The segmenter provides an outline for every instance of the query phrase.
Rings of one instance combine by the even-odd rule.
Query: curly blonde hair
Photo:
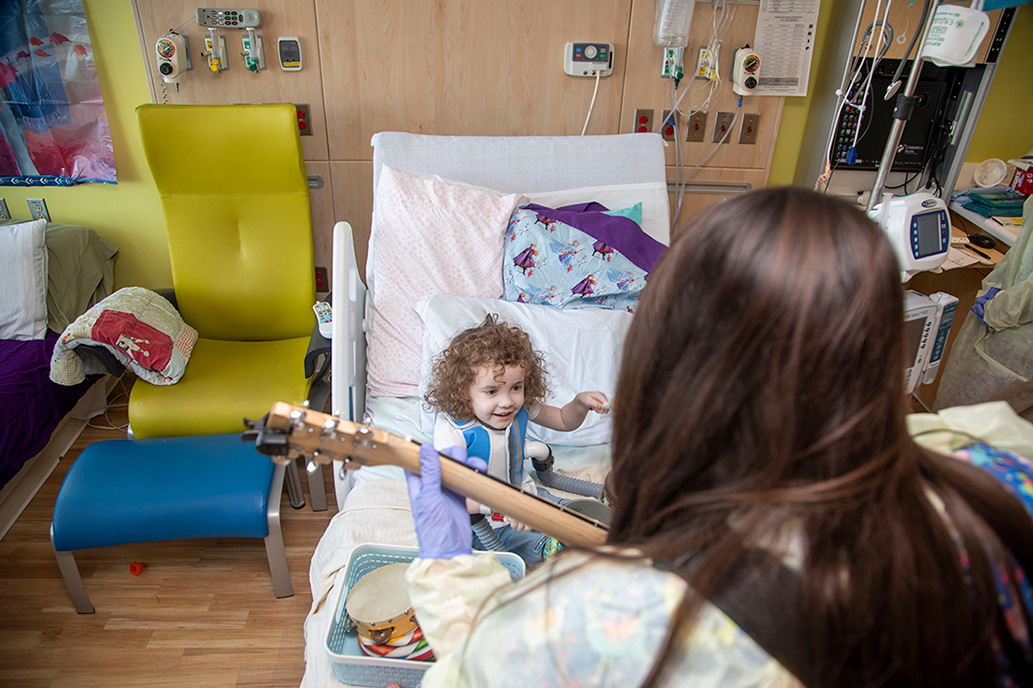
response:
[[[457,420],[466,421],[474,418],[469,391],[481,366],[494,369],[498,380],[506,367],[521,367],[525,370],[524,390],[526,407],[542,404],[548,392],[548,375],[543,357],[534,347],[528,334],[518,327],[499,321],[497,315],[489,314],[481,324],[463,331],[454,337],[447,348],[434,359],[432,370],[432,381],[423,401],[431,407],[449,414]]]

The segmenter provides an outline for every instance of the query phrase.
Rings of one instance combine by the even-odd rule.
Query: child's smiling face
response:
[[[509,426],[524,403],[524,388],[525,372],[522,366],[507,366],[499,377],[496,367],[483,366],[477,369],[475,378],[469,389],[469,394],[474,416],[483,423],[498,430],[504,430]]]

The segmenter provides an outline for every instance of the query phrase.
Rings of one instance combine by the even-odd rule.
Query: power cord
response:
[[[599,83],[601,75],[601,71],[595,71],[596,80],[590,105],[582,131],[581,136],[585,135],[592,113],[598,90]]]
[[[840,163],[832,164],[832,152],[836,139],[835,135],[844,107],[851,107],[857,110],[859,114],[858,120],[862,119],[875,70],[887,51],[893,35],[893,29],[887,20],[892,0],[887,0],[885,10],[879,0],[876,6],[874,15],[876,19],[866,28],[856,54],[852,57],[849,69],[850,77],[845,79],[836,93],[838,99],[834,116],[829,124],[828,142],[825,150],[823,171],[816,181],[814,189],[827,192],[831,180],[831,176]],[[856,158],[856,145],[866,134],[871,123],[870,118],[866,123],[864,131],[856,130],[846,157],[846,162],[851,165]],[[875,40],[875,51],[869,72],[864,75],[864,67],[871,49],[876,29],[879,37]],[[850,91],[856,84],[862,97],[859,104],[850,100]],[[888,38],[883,46],[883,37]],[[859,88],[863,81],[865,88]],[[882,12],[882,20],[877,19]]]
[[[91,419],[87,419],[86,426],[92,429],[126,431],[129,427],[129,422],[123,426],[115,425],[109,417],[109,412],[114,408],[128,407],[129,390],[126,385],[124,377],[121,377],[118,383],[121,389],[115,396],[111,398],[110,402],[106,401],[103,420],[107,425],[94,424]],[[114,403],[123,397],[127,398],[125,403]]]

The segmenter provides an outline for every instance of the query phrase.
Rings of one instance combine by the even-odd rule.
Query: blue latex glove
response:
[[[420,446],[420,476],[406,471],[406,479],[419,545],[420,557],[445,559],[471,553],[472,532],[465,497],[441,486],[441,461],[435,448],[429,442]],[[483,459],[473,457],[467,458],[466,447],[454,446],[441,452],[481,472],[486,472],[487,464]]]
[[[977,317],[983,325],[987,325],[984,319],[986,305],[999,293],[1000,289],[997,287],[993,287],[984,294],[976,299],[975,305],[971,306],[970,309]]]

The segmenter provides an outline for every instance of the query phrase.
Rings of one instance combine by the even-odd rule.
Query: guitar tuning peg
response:
[[[301,406],[307,409],[310,408],[310,400],[306,399],[301,402]]]
[[[292,421],[297,422],[301,422],[305,420],[306,414],[305,412],[299,409],[295,409],[290,412],[289,417]]]
[[[313,460],[310,460],[306,465],[306,469],[307,473],[311,474],[318,470],[320,464]]]
[[[324,422],[322,428],[322,437],[325,437],[333,433],[337,430],[339,423],[338,419],[334,418],[330,418]]]
[[[353,449],[360,444],[367,447],[373,451],[377,448],[372,431],[367,425],[361,425],[354,431],[354,438],[352,446]]]

